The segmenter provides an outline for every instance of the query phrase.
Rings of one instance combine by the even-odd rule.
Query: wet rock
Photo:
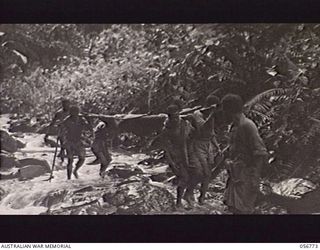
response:
[[[171,174],[169,173],[158,173],[160,174],[155,174],[150,176],[150,178],[152,181],[161,182],[166,182],[169,178],[173,176],[172,172]]]
[[[45,160],[42,160],[34,158],[24,158],[26,159],[21,159],[19,160],[20,166],[21,167],[23,167],[31,165],[35,165],[42,166],[48,170],[46,171],[50,171],[50,167],[49,163]]]
[[[167,189],[152,185],[147,182],[143,181],[141,182],[132,182],[125,185],[120,186],[115,193],[105,193],[103,196],[103,200],[118,208],[116,214],[156,214],[173,211],[175,202],[175,198]]]
[[[206,215],[211,214],[225,214],[227,209],[225,205],[220,201],[215,200],[211,199],[206,199],[205,203],[201,205],[198,203],[196,201],[192,207],[185,203],[183,208],[179,208],[172,212],[171,214],[193,215],[200,214]]]
[[[0,130],[1,145],[1,149],[11,153],[16,152],[18,149],[18,145],[15,139],[11,136],[5,131],[4,130]]]
[[[164,157],[160,158],[151,158],[145,159],[139,162],[138,161],[138,165],[144,165],[148,166],[151,165],[156,165],[164,162]]]
[[[265,184],[263,190],[264,196],[263,198],[265,202],[270,203],[276,205],[276,207],[272,206],[273,210],[277,211],[280,209],[278,207],[284,208],[289,214],[301,214],[320,213],[320,188],[315,188],[314,184],[308,181],[302,179],[298,179],[294,178],[294,179],[285,180],[285,181],[271,185]],[[284,186],[282,185],[287,184]]]
[[[21,132],[14,132],[16,133],[12,133],[12,137],[13,136],[16,138],[24,138],[25,136],[25,134]]]
[[[269,204],[270,209],[271,213],[277,213],[275,212],[281,213],[281,212],[284,208],[286,212],[290,214],[302,214],[319,213],[320,211],[320,190],[316,190],[309,193],[305,195],[301,198],[295,198],[284,196],[279,195],[275,193],[268,194],[265,199]],[[270,207],[270,203],[274,205]]]
[[[131,177],[132,176],[140,174],[143,174],[143,171],[140,169],[127,164],[122,164],[124,165],[119,165],[113,166],[113,168],[108,171],[108,175],[111,176],[126,179]]]
[[[30,119],[23,119],[16,121],[12,121],[9,128],[9,132],[19,132],[28,133],[32,133],[36,132],[37,129],[36,126],[31,124]]]
[[[14,172],[16,173],[4,174],[0,174],[0,180],[5,180],[19,178],[19,176],[18,172]]]
[[[102,214],[107,215],[109,215],[116,214],[117,210],[117,207],[114,206],[107,203],[104,204],[103,203],[101,207],[103,212],[102,213]]]
[[[48,138],[44,138],[44,140],[45,144],[51,147],[56,147],[60,145],[55,141]]]
[[[19,169],[18,174],[19,172],[19,180],[25,180],[34,178],[50,172],[50,168],[49,170],[47,167],[39,165],[28,165],[30,166],[25,166]]]
[[[26,144],[17,139],[15,139],[17,144],[17,147],[19,148],[23,148],[27,145]]]
[[[278,194],[283,196],[287,196],[297,198],[306,193],[311,191],[316,188],[316,185],[314,184],[310,181],[298,178],[292,178],[279,182],[281,183],[275,183],[271,184],[273,191]]]
[[[20,165],[19,161],[14,157],[14,155],[4,151],[1,151],[0,156],[1,166],[0,164],[0,169],[3,170],[9,169],[15,167],[19,167]]]
[[[68,191],[66,190],[56,190],[48,193],[48,194],[43,200],[39,202],[34,204],[34,205],[38,205],[45,206],[49,208],[50,208],[54,205],[64,202],[68,194]]]
[[[5,192],[0,186],[0,201],[1,201],[5,194]]]
[[[96,203],[86,205],[82,207],[68,208],[61,208],[53,210],[49,210],[46,214],[55,215],[111,215],[116,213],[117,209],[116,207],[109,204],[100,204],[100,202],[94,202]]]

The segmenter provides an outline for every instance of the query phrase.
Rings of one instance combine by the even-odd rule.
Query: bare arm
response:
[[[260,176],[261,170],[263,166],[266,159],[267,154],[268,154],[265,146],[262,139],[259,134],[258,130],[256,126],[253,122],[248,122],[245,127],[245,131],[247,135],[249,149],[252,155],[253,163],[255,167],[255,174],[258,178]]]
[[[212,129],[212,128],[214,125],[214,119],[215,113],[213,112],[211,112],[209,116],[206,120],[204,124],[201,127],[201,129],[206,130]]]
[[[47,129],[44,139],[46,140],[47,139],[49,135],[49,131],[52,126],[59,120],[59,113],[56,113],[54,117],[48,126]]]
[[[218,149],[219,153],[221,153],[221,150],[220,145],[219,145],[215,136],[213,136],[212,139],[212,141],[216,148]]]

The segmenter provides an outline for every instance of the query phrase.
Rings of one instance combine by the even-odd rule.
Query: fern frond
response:
[[[257,110],[250,110],[248,114],[249,114],[249,116],[261,117],[263,120],[269,120],[270,118],[270,117],[261,112]]]
[[[244,106],[246,110],[249,110],[257,104],[258,104],[264,101],[268,101],[271,97],[276,96],[276,97],[279,96],[285,95],[288,91],[287,89],[279,88],[273,88],[275,89],[270,89],[261,93],[260,93],[247,102]]]

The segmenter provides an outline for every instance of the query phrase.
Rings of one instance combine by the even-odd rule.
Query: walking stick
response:
[[[46,181],[52,182],[51,181],[51,179],[55,178],[53,177],[53,173],[55,164],[56,157],[58,149],[58,144],[59,140],[57,136],[55,151],[54,154],[54,156],[52,166],[51,173],[49,179],[45,180]]]

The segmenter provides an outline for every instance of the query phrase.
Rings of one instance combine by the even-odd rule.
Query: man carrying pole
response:
[[[189,163],[188,154],[187,150],[189,141],[189,136],[192,130],[192,127],[189,121],[182,119],[179,115],[180,109],[178,105],[174,104],[169,106],[167,110],[168,118],[165,120],[163,129],[161,133],[157,138],[158,138],[162,141],[162,145],[165,151],[165,156],[167,160],[169,165],[173,172],[177,177],[178,181],[177,186],[177,198],[176,203],[177,207],[182,207],[182,198],[186,188],[187,188],[189,177],[188,171]]]
[[[107,142],[108,137],[108,133],[107,129],[108,127],[108,123],[103,121],[100,121],[94,130],[94,140],[92,144],[91,149],[94,154],[97,158],[92,162],[87,165],[92,165],[100,163],[101,167],[100,168],[99,175],[104,179],[105,171],[112,160],[111,155],[109,152]]]
[[[195,129],[192,135],[192,142],[190,143],[188,148],[190,164],[189,166],[191,171],[188,188],[185,194],[186,200],[193,200],[193,192],[198,183],[201,183],[200,194],[198,200],[200,204],[204,204],[205,197],[208,187],[211,175],[211,169],[213,168],[214,160],[215,155],[220,152],[220,148],[217,142],[214,129],[214,124],[215,108],[219,103],[220,101],[218,97],[212,95],[206,98],[206,106],[203,110],[199,110],[195,111],[191,117],[191,123]]]
[[[227,94],[222,100],[222,107],[228,121],[232,124],[229,148],[229,159],[226,160],[226,165],[229,177],[225,193],[224,202],[229,207],[230,211],[236,214],[250,214],[254,212],[255,204],[259,191],[259,185],[261,169],[267,156],[267,150],[259,134],[257,127],[252,120],[248,119],[243,113],[243,102],[240,96],[232,94]]]

